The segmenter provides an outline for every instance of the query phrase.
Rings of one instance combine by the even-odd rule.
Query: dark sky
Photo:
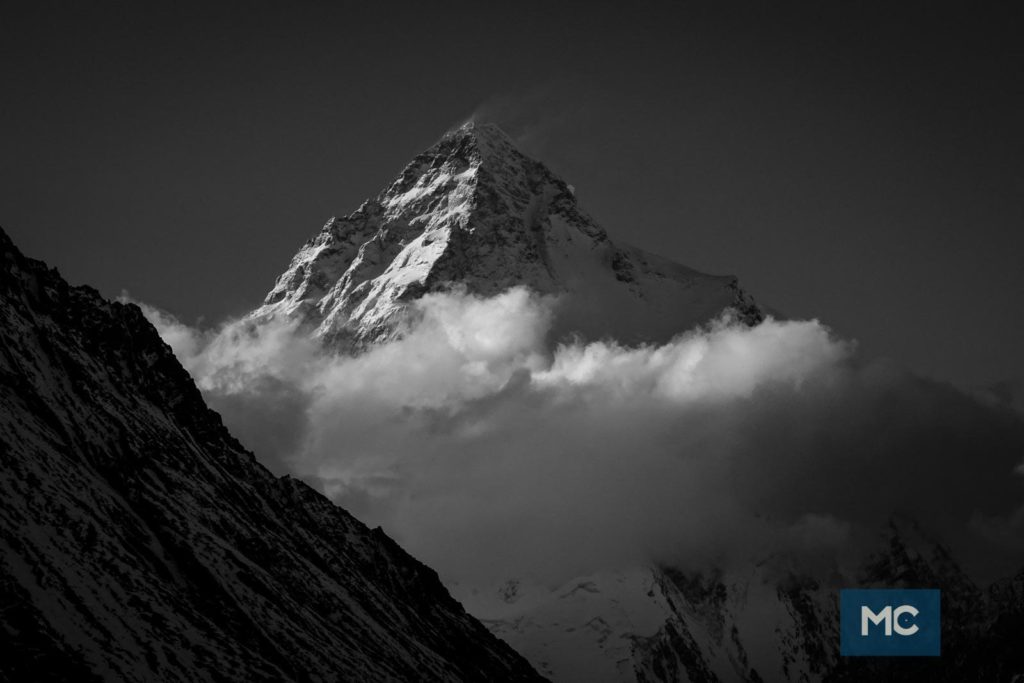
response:
[[[780,9],[766,3],[715,3],[714,11],[676,4],[520,3],[365,3],[197,5],[142,3],[6,3],[0,26],[0,222],[22,249],[112,296],[124,291],[194,322],[212,323],[255,306],[296,249],[332,215],[348,213],[387,183],[415,153],[476,111],[497,122],[575,186],[583,204],[613,235],[708,272],[736,274],[757,299],[789,315],[819,317],[875,355],[888,356],[930,375],[973,384],[1024,376],[1024,247],[1024,21],[963,2],[956,13],[925,4],[816,3]]]

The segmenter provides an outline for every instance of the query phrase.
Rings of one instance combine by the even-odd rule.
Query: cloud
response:
[[[155,328],[165,343],[169,345],[177,358],[183,362],[196,357],[204,342],[204,337],[199,331],[182,323],[176,318],[172,314],[131,298],[127,292],[123,292],[117,300],[123,303],[133,303],[139,306],[145,316]]]
[[[576,123],[587,113],[580,94],[580,86],[555,77],[543,83],[509,93],[495,94],[478,103],[467,119],[479,123],[494,123],[500,126],[513,140],[517,147],[532,156],[548,158],[552,152],[552,142],[556,140]]]
[[[380,526],[449,581],[495,582],[514,577],[556,584],[577,574],[654,562],[700,565],[729,563],[771,552],[841,559],[877,533],[894,513],[917,520],[960,552],[961,559],[979,573],[1003,571],[1021,562],[1024,498],[1019,468],[1024,448],[1024,423],[1017,412],[886,364],[860,359],[853,344],[839,339],[817,321],[768,321],[752,329],[725,318],[657,346],[626,347],[613,341],[546,343],[558,302],[517,288],[486,300],[460,291],[424,296],[416,305],[416,321],[403,337],[353,357],[326,354],[289,324],[234,322],[204,336],[151,308],[145,311],[235,434],[274,469],[303,475],[368,523]]]

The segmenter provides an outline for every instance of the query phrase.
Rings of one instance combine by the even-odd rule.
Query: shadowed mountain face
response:
[[[0,643],[0,678],[14,680],[240,680],[541,680],[524,660],[490,633],[449,596],[434,572],[408,555],[381,531],[369,529],[299,481],[270,475],[224,428],[218,415],[207,408],[196,386],[136,306],[105,301],[91,288],[69,286],[56,271],[23,257],[0,230],[0,500]]]
[[[750,324],[762,320],[763,314],[733,276],[711,276],[629,246],[617,244],[578,206],[573,189],[540,163],[521,154],[497,126],[467,123],[412,160],[392,184],[349,216],[331,219],[295,256],[253,317],[258,320],[277,315],[297,317],[315,330],[315,334],[343,349],[393,337],[407,311],[405,304],[427,292],[438,291],[455,284],[479,295],[493,295],[515,285],[525,285],[536,292],[561,297],[555,335],[577,334],[589,339],[611,336],[623,342],[664,341],[680,331],[708,321],[728,307]]]

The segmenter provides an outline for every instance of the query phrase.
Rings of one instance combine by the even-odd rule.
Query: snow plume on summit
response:
[[[325,492],[370,524],[379,524],[447,580],[486,583],[517,577],[555,585],[578,574],[655,563],[697,567],[772,555],[841,563],[894,514],[915,519],[968,560],[1020,562],[1022,477],[1014,472],[1024,452],[1024,424],[1016,414],[885,364],[860,360],[852,344],[838,339],[817,321],[766,321],[752,328],[725,317],[659,344],[627,346],[610,340],[549,345],[547,336],[559,313],[559,299],[516,287],[487,298],[459,290],[422,295],[402,335],[354,355],[327,353],[287,322],[254,325],[248,318],[203,336],[150,309],[148,314],[232,430],[265,461],[319,483]],[[1005,573],[1003,565],[972,567],[977,571]]]

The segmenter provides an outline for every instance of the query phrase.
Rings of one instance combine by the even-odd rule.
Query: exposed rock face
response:
[[[563,298],[554,334],[578,333],[585,338],[611,336],[623,342],[663,341],[728,309],[751,324],[761,321],[762,313],[733,277],[706,275],[632,247],[616,244],[578,205],[572,189],[540,163],[521,154],[497,126],[469,123],[443,137],[437,144],[415,158],[388,188],[345,218],[333,218],[295,256],[253,317],[258,320],[275,315],[297,317],[314,329],[314,334],[343,349],[389,338],[400,329],[409,302],[425,293],[457,285],[484,296],[518,285]]]
[[[541,680],[527,662],[470,616],[445,590],[435,573],[408,555],[381,531],[368,528],[299,481],[274,478],[225,430],[218,415],[207,408],[196,386],[136,306],[105,301],[91,288],[69,286],[56,271],[23,257],[0,230],[0,523],[0,680],[259,681],[310,680]]]

